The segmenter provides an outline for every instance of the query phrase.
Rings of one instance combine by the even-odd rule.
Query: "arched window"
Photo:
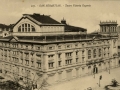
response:
[[[91,50],[88,50],[88,59],[91,59]]]
[[[93,57],[96,58],[96,49],[94,49],[93,52]]]
[[[112,29],[114,33],[114,25],[112,28]]]
[[[100,48],[99,51],[99,57],[101,57],[102,53]]]
[[[33,25],[26,23],[22,24],[18,27],[18,32],[35,32],[35,27]]]
[[[114,39],[113,44],[114,49],[116,46],[116,41]]]

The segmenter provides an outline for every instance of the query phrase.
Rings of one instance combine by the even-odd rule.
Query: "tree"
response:
[[[28,70],[26,70],[24,77],[23,81],[22,79],[23,83],[23,88],[26,90],[32,90],[37,88],[37,90],[45,90],[45,87],[50,84],[47,83],[47,77],[44,77],[44,79],[42,74],[41,76],[41,74],[37,72],[33,74],[33,78],[31,78],[30,73],[30,71]],[[21,81],[19,76],[15,73],[13,76],[13,81],[17,83],[19,83],[19,81]],[[37,87],[37,81],[41,81],[39,85],[39,87]],[[18,88],[19,88],[19,87],[18,86]]]
[[[110,82],[112,82],[112,86],[115,87],[116,87],[120,84],[114,79]]]

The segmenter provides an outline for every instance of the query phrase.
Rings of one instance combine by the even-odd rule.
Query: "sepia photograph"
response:
[[[0,7],[0,90],[120,90],[120,28],[120,0],[1,0]]]

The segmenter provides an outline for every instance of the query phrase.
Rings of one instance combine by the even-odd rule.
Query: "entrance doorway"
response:
[[[93,68],[93,73],[98,73],[98,66],[97,68],[95,64]]]

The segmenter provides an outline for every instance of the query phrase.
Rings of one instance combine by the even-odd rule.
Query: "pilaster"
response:
[[[48,71],[48,56],[45,52],[43,55],[43,65],[42,63],[43,67],[43,71]]]

